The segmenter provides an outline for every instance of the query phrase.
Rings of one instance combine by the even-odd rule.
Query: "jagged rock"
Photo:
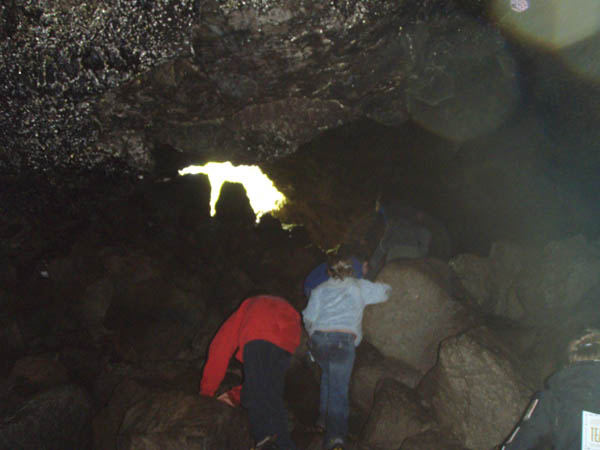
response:
[[[97,373],[91,390],[96,404],[103,406],[110,404],[113,394],[120,384],[128,381],[133,381],[145,387],[159,386],[163,389],[173,389],[195,395],[198,391],[202,372],[202,366],[205,354],[203,354],[201,359],[194,361],[186,360],[146,361],[107,363]],[[226,379],[233,385],[240,384],[239,376],[234,380],[228,380],[234,376],[227,374]]]
[[[0,359],[3,361],[7,361],[11,358],[22,353],[25,348],[24,338],[21,331],[18,323],[15,317],[0,317]]]
[[[164,180],[153,184],[137,193],[140,198],[140,204],[136,205],[135,199],[131,201],[133,207],[140,208],[145,220],[161,227],[168,225],[184,228],[188,228],[190,232],[195,232],[197,225],[207,220],[210,216],[210,196],[211,186],[208,177],[203,174],[178,176],[176,171],[182,167],[170,167],[170,163],[165,163],[160,170],[168,174],[175,173],[173,178],[168,177]],[[127,215],[134,215],[129,211]],[[176,203],[172,199],[177,199]]]
[[[493,244],[488,258],[471,255],[458,255],[450,264],[458,274],[466,289],[484,311],[512,319],[535,323],[553,321],[561,312],[572,311],[580,307],[586,295],[596,285],[600,270],[600,246],[579,235],[560,241],[552,241],[542,249],[504,242],[497,242]]]
[[[491,285],[490,263],[487,258],[471,254],[461,254],[449,261],[449,266],[454,270],[468,294],[473,300],[478,305],[485,311],[489,313],[494,312],[493,305],[490,304],[491,300]]]
[[[208,306],[202,288],[195,291],[187,290],[185,285],[175,286],[174,280],[168,280],[160,277],[137,282],[132,281],[128,283],[121,281],[118,290],[105,315],[105,325],[109,328],[118,328],[129,322],[135,323],[140,316],[151,317],[158,319],[168,319],[185,323],[192,326],[198,325],[205,317]]]
[[[91,431],[90,424],[92,412],[90,399],[84,390],[74,385],[64,385],[41,393],[28,400],[11,416],[3,419],[0,425],[0,448],[7,450],[22,448],[57,450],[76,450],[90,448],[91,440]]]
[[[418,395],[414,390],[392,379],[384,378],[377,385],[373,405],[367,422],[363,430],[360,441],[363,446],[372,449],[397,449],[403,442],[407,438],[433,428],[436,424],[433,415],[422,406]]]
[[[240,183],[235,183],[225,182],[221,188],[221,193],[215,207],[216,211],[215,217],[220,220],[225,224],[231,224],[251,226],[255,223],[256,217],[254,212],[251,206],[244,186]]]
[[[149,389],[130,379],[126,379],[115,387],[108,404],[102,408],[94,418],[92,422],[94,449],[99,450],[114,450],[117,446],[117,436],[125,415],[128,410],[136,403],[142,400],[148,394]]]
[[[412,388],[416,387],[422,376],[421,372],[405,363],[382,355],[375,347],[366,341],[363,341],[357,349],[354,367],[350,385],[350,397],[353,403],[368,412],[372,409],[374,395],[377,384],[382,378],[390,378]]]
[[[453,141],[463,141],[474,138],[495,129],[509,117],[517,106],[519,97],[516,77],[509,72],[503,72],[499,61],[511,60],[513,56],[499,45],[502,39],[491,30],[478,21],[467,18],[461,18],[454,21],[441,20],[435,25],[444,31],[446,39],[439,41],[428,26],[428,35],[424,45],[415,51],[427,54],[427,63],[416,67],[410,75],[407,90],[407,108],[412,119],[428,129]],[[490,84],[494,86],[493,95],[489,88]]]
[[[587,292],[596,284],[600,276],[600,246],[587,240],[584,236],[580,235],[561,241],[554,241],[546,245],[533,266],[528,268],[527,273],[519,282],[519,295],[522,304],[530,317],[534,320],[542,318],[548,319],[548,314],[551,318],[559,311],[569,311],[578,306]]]
[[[426,432],[407,438],[397,450],[429,450],[433,449],[456,450],[467,450],[449,431],[426,431]]]
[[[104,278],[95,282],[87,287],[81,299],[81,303],[77,307],[83,320],[90,326],[99,325],[103,323],[112,301],[115,292],[115,288],[113,280],[109,278]]]
[[[475,317],[470,311],[453,297],[453,289],[447,277],[450,272],[446,269],[446,273],[440,270],[446,266],[442,264],[429,265],[422,261],[394,261],[385,266],[376,279],[392,285],[392,293],[388,301],[380,304],[368,306],[364,313],[363,326],[365,338],[386,356],[403,361],[424,373],[436,363],[439,342],[449,336],[455,335],[473,325]]]
[[[128,283],[142,282],[157,277],[160,271],[155,261],[148,255],[143,252],[136,249],[129,249],[123,254],[116,248],[106,248],[101,253],[103,258],[102,259],[108,273],[113,276],[118,280],[127,280]]]
[[[185,350],[190,344],[194,331],[192,326],[184,322],[162,318],[162,319],[140,313],[135,319],[121,327],[116,347],[117,354],[123,359],[127,361],[160,360],[171,360],[178,359],[184,355]]]
[[[419,391],[424,399],[429,402],[441,426],[449,429],[468,449],[490,449],[499,444],[505,439],[519,419],[532,393],[518,373],[515,359],[497,337],[484,327],[479,327],[458,336],[450,337],[441,343],[437,365],[428,373],[419,386]]]
[[[232,159],[255,158],[265,160],[293,152],[322,132],[352,121],[363,115],[395,127],[413,118],[424,119],[415,101],[437,108],[427,114],[437,124],[457,119],[451,126],[462,125],[460,135],[497,124],[511,104],[514,78],[494,65],[499,56],[510,61],[502,35],[495,27],[474,19],[456,3],[439,0],[409,6],[393,1],[373,2],[358,0],[323,5],[295,0],[229,2],[180,0],[172,4],[144,3],[139,12],[129,5],[96,0],[73,9],[68,2],[44,2],[35,5],[7,4],[0,9],[4,41],[0,58],[5,63],[3,94],[20,114],[21,131],[13,129],[9,113],[0,115],[0,124],[9,154],[2,162],[10,170],[23,166],[33,169],[44,163],[89,169],[101,164],[113,171],[147,172],[161,171],[161,154],[180,161],[192,154],[204,160],[227,154]],[[451,115],[443,101],[458,99],[474,101],[479,108],[471,115]],[[494,83],[500,95],[476,89]],[[53,151],[44,159],[41,148]],[[466,76],[476,70],[480,76]]]
[[[149,394],[142,400],[136,403],[127,410],[118,435],[117,450],[137,449],[156,450],[214,450],[223,449],[240,450],[249,448],[251,444],[246,415],[240,408],[232,408],[213,398],[185,394],[181,392],[173,391]]]
[[[64,384],[69,381],[69,375],[67,369],[58,361],[50,355],[42,355],[25,357],[17,360],[11,371],[9,378],[11,385],[24,396],[30,396],[35,393],[46,390],[54,386]]]

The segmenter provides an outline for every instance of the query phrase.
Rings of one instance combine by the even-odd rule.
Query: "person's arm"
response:
[[[318,290],[313,290],[310,296],[309,302],[306,307],[302,312],[303,322],[306,330],[309,335],[311,335],[313,331],[314,322],[317,320],[319,311],[320,299]]]
[[[550,393],[545,391],[536,394],[530,403],[522,419],[501,448],[501,450],[528,450],[536,447],[542,439],[550,433],[552,429],[551,418],[551,407],[553,400]]]
[[[213,396],[225,376],[229,362],[238,345],[238,333],[243,312],[243,305],[232,315],[226,321],[220,328],[209,346],[208,355],[203,371],[203,375],[200,384],[200,395]]]
[[[387,301],[390,295],[391,291],[391,286],[385,283],[377,282],[373,282],[368,280],[359,280],[361,292],[361,295],[365,301],[366,305],[380,303]]]
[[[376,277],[379,271],[383,265],[384,259],[387,252],[384,248],[381,240],[377,246],[369,262],[369,273],[365,278],[372,280]]]
[[[220,395],[217,399],[233,407],[237,407],[241,405],[241,395],[242,385],[239,385],[232,388],[228,391]]]

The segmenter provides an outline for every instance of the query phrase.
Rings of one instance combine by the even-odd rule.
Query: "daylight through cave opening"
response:
[[[251,206],[256,216],[257,223],[261,216],[268,212],[275,211],[281,208],[286,200],[284,195],[276,189],[273,183],[262,171],[257,165],[245,165],[235,166],[229,162],[210,162],[202,166],[192,165],[180,170],[178,175],[198,174],[202,173],[208,176],[211,188],[211,196],[210,200],[211,216],[214,216],[216,212],[216,204],[218,200],[223,183],[227,181],[241,183],[245,189]]]

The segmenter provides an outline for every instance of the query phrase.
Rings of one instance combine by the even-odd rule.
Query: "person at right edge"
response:
[[[504,443],[500,450],[523,450],[536,449],[545,445],[557,450],[588,450],[600,448],[600,329],[587,329],[582,336],[570,343],[568,349],[569,365],[553,374],[547,381],[547,388],[536,394],[533,398],[523,417],[511,435]]]
[[[307,306],[303,311],[303,321],[309,337],[309,347],[321,369],[320,398],[319,416],[316,427],[324,429],[324,448],[328,450],[344,450],[348,431],[349,405],[348,391],[355,358],[355,348],[362,340],[362,320],[364,308],[368,305],[386,301],[389,297],[391,288],[388,284],[355,278],[351,258],[337,258],[331,261],[329,270],[331,278],[312,290]]]

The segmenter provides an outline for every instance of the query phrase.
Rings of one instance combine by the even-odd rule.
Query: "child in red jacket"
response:
[[[286,412],[283,397],[285,373],[291,362],[292,355],[300,343],[301,325],[299,312],[284,299],[276,296],[262,295],[246,299],[240,306],[223,324],[211,342],[200,385],[200,395],[214,396],[225,375],[230,360],[233,355],[243,364],[244,378],[243,385],[235,387],[219,398],[231,405],[242,405],[247,408],[252,436],[256,443],[271,439],[278,449],[296,449],[288,431]]]

